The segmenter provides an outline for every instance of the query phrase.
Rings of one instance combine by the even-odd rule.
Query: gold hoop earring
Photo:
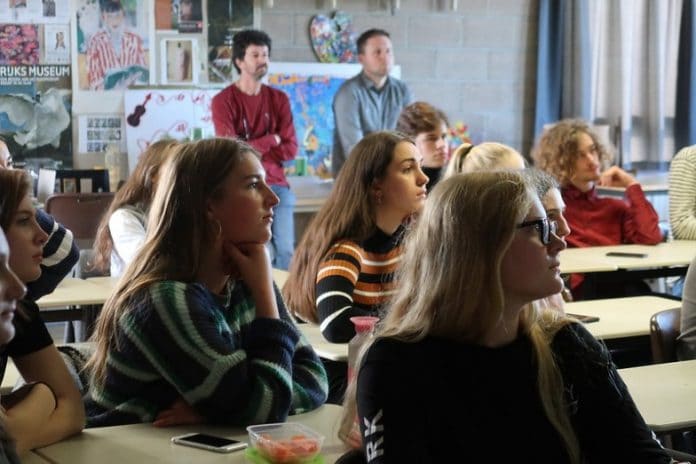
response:
[[[218,240],[222,237],[222,227],[221,223],[218,219],[214,219],[213,222],[213,223],[217,225],[217,232],[215,236],[215,239]]]

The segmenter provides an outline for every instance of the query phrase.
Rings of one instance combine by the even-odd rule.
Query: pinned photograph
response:
[[[178,31],[184,33],[197,33],[202,32],[202,13],[201,0],[179,0],[178,5]]]
[[[70,39],[69,26],[66,24],[46,24],[44,27],[44,62],[52,64],[70,64]]]
[[[161,83],[164,85],[193,85],[198,83],[198,75],[196,63],[197,40],[193,39],[175,39],[162,39],[160,53],[161,61]]]

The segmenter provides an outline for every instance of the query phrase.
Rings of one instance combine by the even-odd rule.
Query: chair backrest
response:
[[[109,174],[107,169],[90,169],[84,170],[62,169],[56,171],[57,191],[65,193],[86,193],[109,192]]]
[[[44,204],[49,196],[55,192],[56,176],[56,170],[52,169],[45,169],[41,168],[39,171],[36,190],[36,198],[40,203]]]
[[[680,334],[680,326],[681,308],[675,308],[661,311],[653,315],[650,320],[650,338],[653,363],[664,363],[677,361],[677,339]]]
[[[107,211],[114,197],[114,193],[60,193],[49,196],[45,204],[45,211],[71,231],[80,248],[91,248],[96,235],[99,224],[102,218]]]

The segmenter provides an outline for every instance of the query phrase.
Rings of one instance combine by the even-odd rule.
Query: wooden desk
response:
[[[664,182],[659,182],[657,183],[653,183],[641,184],[641,187],[646,196],[652,194],[662,194],[667,195],[669,192],[669,184]],[[626,189],[625,187],[613,187],[597,186],[596,190],[598,194],[602,195],[618,197],[623,197]]]
[[[112,277],[107,276],[103,277],[92,277],[87,279],[88,282],[104,287],[110,290],[113,290],[118,280],[118,277]],[[272,273],[273,279],[277,285],[281,289],[287,279],[289,274],[288,271],[273,268]]]
[[[566,304],[565,311],[571,313],[599,317],[599,321],[586,324],[586,328],[598,339],[606,340],[650,335],[650,317],[657,312],[681,306],[680,301],[654,296],[641,296],[622,298],[604,299],[573,302]]]
[[[674,240],[676,241],[661,243],[655,246],[641,245],[624,245],[578,248],[572,248],[564,250],[560,253],[561,273],[609,272],[619,270],[633,270],[677,267],[686,268],[696,255],[696,241]],[[647,254],[645,258],[625,257],[615,257],[605,256],[609,252],[619,252],[640,253]]]
[[[177,445],[171,444],[170,439],[175,436],[191,432],[200,432],[214,434],[248,442],[248,435],[245,428],[241,428],[195,425],[166,428],[155,428],[150,423],[121,426],[87,429],[79,435],[58,443],[36,450],[36,454],[53,463],[89,464],[156,463],[186,463],[207,464],[226,463],[246,463],[243,451],[227,454],[223,454]],[[302,415],[290,416],[287,420],[304,424],[319,432],[325,436],[322,452],[326,463],[332,463],[345,452],[344,444],[336,437],[342,411],[340,406],[327,404],[316,410]]]
[[[50,464],[50,461],[47,461],[46,459],[32,451],[21,457],[20,458],[22,464]]]
[[[101,277],[90,277],[86,279],[90,283],[106,287],[112,291],[118,281],[119,277],[103,276]]]
[[[623,369],[618,371],[626,384],[640,412],[648,425],[656,432],[671,432],[695,428],[696,423],[696,366],[696,360],[659,364]]]
[[[313,324],[297,324],[297,326],[305,337],[306,337],[316,353],[322,358],[334,361],[340,361],[347,362],[348,358],[348,343],[332,343],[327,341],[321,333],[319,327]]]
[[[681,306],[679,301],[666,298],[649,296],[594,300],[567,303],[565,312],[600,317],[599,321],[587,324],[587,328],[596,338],[606,340],[649,335],[649,322],[652,315],[659,311]],[[311,324],[298,324],[297,326],[320,357],[335,361],[348,361],[348,344],[329,343],[321,333],[318,326]]]
[[[97,285],[87,280],[72,278],[65,278],[58,286],[54,292],[41,298],[36,302],[41,310],[57,308],[63,308],[71,306],[101,305],[106,301],[111,291],[103,285]]]
[[[274,280],[279,289],[282,289],[289,275],[288,271],[283,270],[273,268],[275,269],[272,269],[273,280]]]

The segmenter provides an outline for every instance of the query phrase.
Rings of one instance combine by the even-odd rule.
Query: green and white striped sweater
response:
[[[284,421],[288,414],[304,412],[316,408],[325,402],[328,388],[325,371],[318,357],[290,319],[279,292],[274,287],[281,319],[256,318],[254,303],[249,289],[240,281],[231,282],[225,298],[213,294],[201,284],[164,281],[152,285],[119,320],[118,346],[113,346],[108,354],[106,379],[103,386],[92,385],[87,403],[88,426],[102,426],[151,421],[178,398],[183,398],[211,423],[236,425]]]

